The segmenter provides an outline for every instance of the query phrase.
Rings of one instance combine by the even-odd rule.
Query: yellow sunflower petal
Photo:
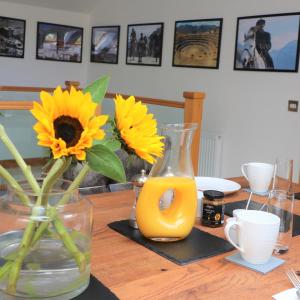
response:
[[[136,103],[133,95],[126,100],[125,101],[121,95],[116,95],[115,102],[115,115],[116,125],[122,140],[126,147],[133,151],[141,158],[147,161],[151,164],[155,162],[155,157],[159,157],[162,156],[164,145],[161,141],[164,137],[157,135],[157,123],[152,114],[147,114],[147,106],[140,102]]]
[[[41,101],[42,101],[42,105],[46,113],[48,113],[52,118],[54,103],[53,99],[49,93],[42,91],[40,95]]]
[[[50,148],[54,157],[57,158],[64,156],[75,155],[77,159],[84,160],[86,156],[85,150],[93,146],[93,140],[103,138],[105,134],[101,128],[106,122],[109,116],[95,116],[95,112],[97,104],[93,102],[90,93],[84,93],[72,87],[70,91],[63,91],[61,87],[57,87],[52,95],[46,92],[40,92],[41,103],[35,102],[31,112],[37,121],[33,128],[36,132],[39,145]]]

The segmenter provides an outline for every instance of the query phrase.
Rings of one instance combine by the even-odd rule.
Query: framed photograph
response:
[[[222,27],[223,19],[219,18],[217,19],[187,20],[177,21],[175,23],[173,54],[173,61],[172,65],[178,67],[210,68],[217,69],[219,66],[219,60],[221,43]]]
[[[19,58],[24,58],[25,44],[25,38],[26,22],[25,20],[5,17],[0,17],[0,56],[14,57]]]
[[[298,72],[299,48],[299,37],[300,13],[289,13],[287,14],[278,14],[241,17],[237,19],[236,42],[235,47],[234,70],[259,71],[294,72]]]
[[[72,62],[81,63],[82,59],[83,28],[63,25],[48,23],[38,22],[37,27],[37,40],[36,59],[57,61]]]
[[[127,43],[126,60],[126,64],[135,65],[161,66],[162,49],[163,41],[163,23],[150,23],[146,24],[134,24],[128,25],[127,32]]]
[[[92,27],[91,48],[91,62],[105,63],[116,64],[118,63],[119,39],[120,33],[120,26],[99,26],[95,27]]]

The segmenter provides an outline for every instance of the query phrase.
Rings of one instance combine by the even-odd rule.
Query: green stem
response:
[[[74,242],[73,238],[71,236],[68,232],[63,223],[57,214],[57,210],[56,207],[48,207],[47,214],[47,216],[51,219],[56,230],[64,244],[66,248],[71,254],[74,258],[81,272],[85,270],[86,265],[86,261],[85,256],[78,248]],[[31,245],[34,246],[35,244],[40,238],[44,231],[48,227],[49,223],[47,222],[48,223],[43,223],[39,226],[34,235],[32,241]]]
[[[68,232],[63,223],[59,217],[56,213],[56,209],[54,207],[53,210],[51,209],[49,214],[48,215],[52,220],[54,226],[56,230],[64,244],[66,248],[71,254],[74,258],[79,268],[80,272],[84,271],[86,267],[86,256],[79,250],[74,241],[72,237]],[[38,228],[35,233],[31,244],[33,248],[35,244],[40,238],[49,225],[49,223],[42,223]]]
[[[25,257],[29,251],[29,247],[34,245],[38,241],[49,224],[49,223],[43,223],[35,230],[37,221],[35,221],[35,218],[38,214],[39,209],[34,210],[48,199],[41,196],[45,193],[48,194],[52,185],[53,185],[55,181],[69,165],[70,161],[61,159],[63,160],[57,160],[49,172],[43,183],[42,189],[39,188],[38,199],[33,209],[33,210],[30,222],[28,223],[24,232],[22,240],[19,246],[15,261],[12,263],[9,274],[7,290],[9,293],[14,294],[16,290],[16,286],[20,271],[22,265]],[[55,228],[66,248],[73,256],[81,272],[85,271],[86,265],[86,260],[85,256],[78,248],[62,222],[58,216],[56,210],[58,206],[66,204],[68,202],[73,190],[76,189],[89,171],[89,166],[85,164],[75,179],[69,187],[66,192],[55,207],[48,207],[49,213]],[[1,125],[0,127],[0,133],[1,131]]]
[[[28,196],[23,192],[22,188],[18,183],[4,167],[0,165],[0,174],[9,185],[9,186],[17,191],[19,191],[18,194],[19,197],[23,204],[27,206],[32,206],[32,204]]]
[[[69,157],[65,159],[60,159],[56,160],[54,164],[51,168],[43,182],[41,197],[37,202],[41,202],[45,207],[46,205],[45,201],[46,202],[50,188],[52,187],[55,182],[55,180],[59,177],[64,173],[71,163],[72,159],[73,158]],[[44,223],[40,224],[35,233],[32,242],[32,246],[34,246],[38,240],[39,240],[43,233],[47,228],[49,224],[49,222],[42,222]],[[48,209],[47,212],[47,216],[51,219],[52,219],[51,215],[48,214]]]
[[[88,164],[84,164],[83,168],[80,171],[72,183],[71,183],[66,192],[60,200],[57,205],[57,206],[66,204],[69,200],[70,196],[72,195],[72,191],[79,187],[80,184],[90,170]]]
[[[2,280],[6,275],[6,274],[10,269],[13,263],[12,261],[7,261],[0,269],[0,280]]]
[[[46,215],[49,219],[49,221],[47,222],[42,222],[36,230],[33,237],[31,245],[32,245],[32,248],[41,237],[42,235],[54,218],[56,214],[56,208],[54,207],[48,206]]]
[[[28,250],[29,245],[31,241],[36,222],[32,219],[31,219],[29,223],[28,223],[22,238],[21,244],[19,246],[17,256],[14,262],[13,262],[10,270],[8,279],[7,292],[11,294],[15,294],[16,290],[16,284],[19,277],[21,267]]]
[[[89,169],[88,165],[85,165],[81,170],[74,180],[70,185],[65,193],[58,203],[57,206],[66,204],[68,202],[69,198],[72,193],[72,191],[78,187],[87,174],[89,170]],[[43,222],[37,229],[33,238],[32,244],[35,245],[38,240],[39,240],[43,233],[47,228],[49,224],[49,222]],[[54,216],[51,209],[49,207],[47,210],[47,217],[53,220]],[[70,162],[71,164],[71,158],[70,160],[69,164]]]
[[[64,244],[67,250],[71,253],[75,260],[79,268],[80,272],[84,272],[86,267],[86,260],[85,256],[78,248],[74,242],[72,238],[66,229],[63,223],[58,216],[56,216],[53,221],[54,227],[55,225],[56,230]]]
[[[46,206],[46,205],[48,201],[49,192],[55,183],[58,178],[62,175],[69,166],[71,162],[72,158],[68,157],[69,158],[63,158],[57,159],[49,171],[46,177],[43,181],[43,186],[42,184],[41,192],[37,200],[36,205],[41,205]]]
[[[67,231],[64,226],[62,222],[56,214],[56,210],[57,206],[64,205],[68,202],[73,190],[77,188],[90,170],[89,165],[85,164],[67,190],[62,197],[58,203],[56,207],[52,208],[53,207],[48,207],[47,212],[47,216],[52,219],[55,227],[66,247],[74,257],[81,271],[85,269],[85,260],[84,256],[77,247],[74,242],[72,238]],[[49,225],[49,222],[43,222],[37,229],[33,237],[32,241],[32,245],[35,245]]]
[[[30,166],[27,165],[18,151],[15,146],[6,133],[6,132],[2,124],[0,124],[0,138],[6,147],[15,159],[15,160],[22,171],[24,175],[31,187],[34,192],[34,193],[38,194],[40,191],[40,187],[37,182],[33,174],[32,173]]]
[[[28,252],[30,246],[33,240],[34,231],[36,227],[37,222],[35,218],[39,213],[39,209],[42,203],[43,202],[48,200],[48,194],[55,181],[63,172],[70,164],[70,158],[66,159],[62,158],[55,161],[55,163],[44,180],[41,191],[37,194],[38,198],[32,210],[31,219],[27,225],[23,235],[22,240],[18,248],[18,252],[15,260],[10,270],[8,281],[7,292],[14,294],[16,290],[16,286],[19,276],[21,267],[23,263],[24,259]]]

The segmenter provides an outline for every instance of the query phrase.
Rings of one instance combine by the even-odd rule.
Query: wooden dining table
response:
[[[117,192],[88,195],[94,207],[94,223],[91,262],[91,272],[120,299],[163,299],[178,300],[183,299],[187,300],[194,299],[228,299],[232,300],[253,299],[258,300],[272,299],[272,295],[292,287],[285,273],[287,269],[292,268],[300,271],[300,236],[293,237],[290,250],[285,254],[278,256],[286,262],[267,274],[262,274],[244,267],[225,260],[226,256],[232,255],[235,251],[227,252],[223,254],[201,260],[182,266],[176,264],[109,228],[107,224],[119,220],[128,219],[134,200],[134,193],[130,190]],[[249,193],[242,190],[226,196],[225,203],[248,199]],[[195,226],[202,230],[225,239],[224,227],[214,228],[205,227],[196,222]],[[295,213],[300,212],[300,200],[295,200]],[[260,202],[265,200],[264,197],[253,195],[252,200]],[[244,186],[245,182],[239,178],[233,178]],[[299,185],[295,185],[296,191],[300,191]]]

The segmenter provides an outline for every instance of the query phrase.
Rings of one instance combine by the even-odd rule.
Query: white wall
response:
[[[26,5],[22,5],[0,1],[0,16],[24,19],[26,20],[25,59],[18,58],[0,57],[0,85],[22,85],[45,86],[50,86],[63,85],[65,80],[79,80],[83,85],[86,83],[87,71],[87,62],[89,59],[89,43],[90,35],[89,16],[85,14],[56,10]],[[84,28],[84,43],[82,63],[59,62],[51,61],[36,60],[36,34],[38,21],[82,27]]]
[[[95,79],[101,74],[110,74],[112,78],[109,90],[139,95],[177,99],[181,99],[183,90],[197,90],[204,91],[207,95],[204,112],[203,129],[223,134],[224,139],[222,173],[224,177],[240,175],[240,164],[247,161],[273,161],[277,156],[282,157],[286,156],[291,157],[298,161],[300,151],[300,120],[299,113],[286,112],[288,99],[300,99],[300,73],[286,73],[233,71],[234,49],[237,17],[263,14],[280,13],[300,11],[300,4],[298,0],[254,0],[250,1],[240,0],[163,0],[133,0],[129,1],[119,0],[104,0],[93,11],[91,18],[91,25],[121,25],[119,65],[89,63],[88,72],[89,80]],[[172,67],[172,56],[174,29],[175,20],[214,18],[223,17],[223,30],[219,70],[184,68],[178,68]],[[134,66],[125,64],[127,24],[142,23],[163,21],[165,25],[163,47],[162,67]]]

